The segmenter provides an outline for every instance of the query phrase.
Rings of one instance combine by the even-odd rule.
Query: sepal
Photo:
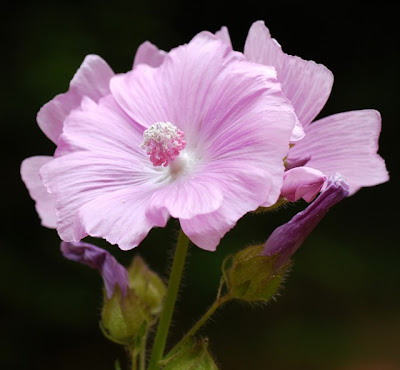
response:
[[[266,302],[272,298],[278,290],[284,278],[285,273],[289,266],[289,263],[277,270],[273,267],[277,256],[265,256],[261,254],[263,250],[264,245],[258,245],[246,248],[230,258],[230,260],[226,260],[223,267],[225,280],[227,287],[228,293],[231,298],[235,298],[251,302],[254,301],[262,301]]]
[[[208,338],[202,338],[198,340],[192,340],[190,341],[171,357],[165,361],[161,361],[161,370],[186,370],[190,369],[195,370],[218,370],[217,365],[208,351]]]

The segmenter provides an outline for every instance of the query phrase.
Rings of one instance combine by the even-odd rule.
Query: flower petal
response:
[[[228,168],[224,176],[220,181],[220,186],[222,190],[224,197],[223,203],[219,209],[213,213],[196,216],[190,219],[180,219],[180,223],[183,230],[193,243],[206,250],[214,251],[218,245],[221,239],[229,230],[233,228],[238,220],[248,212],[257,209],[260,203],[259,199],[264,197],[269,194],[272,186],[272,178],[266,179],[250,169],[243,167],[243,171],[241,174],[237,169],[233,170]]]
[[[231,38],[230,37],[228,29],[226,26],[222,26],[220,30],[215,33],[216,38],[217,37],[228,45],[232,48]]]
[[[63,241],[61,244],[61,250],[65,258],[86,265],[99,271],[103,278],[108,299],[112,297],[115,285],[119,286],[123,295],[127,294],[129,286],[129,279],[127,270],[107,251],[89,243],[80,242],[72,243]]]
[[[47,192],[47,190],[39,176],[39,171],[41,167],[53,159],[53,157],[47,156],[34,156],[24,160],[21,165],[21,176],[28,190],[31,197],[36,203],[35,207],[41,219],[42,225],[49,228],[56,228],[55,201],[53,196]]]
[[[306,167],[298,167],[286,171],[283,176],[283,185],[281,191],[281,195],[291,202],[294,202],[302,198],[309,203],[316,197],[326,180],[326,176],[321,172],[312,168]]]
[[[191,218],[197,215],[210,213],[220,208],[223,200],[223,195],[218,185],[213,177],[209,176],[201,176],[191,175],[190,178],[176,180],[169,184],[159,189],[153,194],[147,207],[146,213],[147,217],[151,219],[167,211],[173,218]]]
[[[272,38],[268,29],[265,25],[263,21],[256,21],[251,27],[245,44],[244,53],[249,60],[254,62],[272,66],[276,68],[278,75],[278,79],[282,84],[282,89],[285,94],[292,103],[299,120],[304,128],[317,116],[325,104],[330,94],[333,82],[333,74],[324,66],[311,61],[306,61],[298,57],[285,54],[276,40]]]
[[[135,161],[135,157],[108,153],[104,154],[86,151],[81,151],[56,158],[42,167],[40,173],[47,190],[56,197],[56,213],[58,220],[58,232],[61,238],[66,241],[78,241],[88,234],[86,228],[76,216],[81,207],[95,199],[118,191],[127,189],[135,193],[140,185],[146,184],[145,189],[153,189],[155,185],[154,173],[145,171],[140,162]],[[120,209],[122,215],[126,207],[121,199],[117,197],[116,212]],[[134,221],[136,207],[131,205],[131,216]],[[107,219],[108,215],[105,212],[98,216]]]
[[[41,108],[37,116],[37,121],[39,126],[49,139],[57,144],[60,135],[63,127],[63,123],[65,119],[71,111],[79,106],[83,97],[86,96],[96,101],[109,93],[109,82],[114,73],[105,61],[97,55],[88,55],[85,59],[73,78],[71,82],[68,92],[58,95],[53,99]]]
[[[155,189],[147,184],[143,184],[106,194],[96,198],[82,206],[79,210],[78,215],[75,221],[75,227],[80,229],[79,235],[89,235],[106,239],[110,244],[116,244],[123,250],[128,250],[138,246],[152,228],[156,226],[164,227],[168,220],[170,214],[159,211],[153,221],[145,215],[146,208]]]
[[[207,102],[215,96],[209,96],[210,87],[226,64],[233,59],[241,58],[239,53],[230,51],[230,47],[209,33],[204,32],[197,35],[189,44],[174,49],[167,55],[163,64],[157,69],[141,63],[132,71],[122,75],[115,76],[111,81],[111,90],[118,103],[135,121],[147,128],[157,122],[170,122],[185,132],[186,137],[191,134],[197,134],[198,128],[201,124]]]
[[[146,64],[152,67],[156,67],[160,66],[163,62],[167,54],[165,51],[159,49],[153,44],[148,41],[146,41],[139,46],[135,56],[133,67],[135,67],[140,64]]]
[[[346,179],[350,187],[350,194],[353,194],[362,187],[376,185],[388,181],[389,177],[383,160],[377,153],[379,136],[381,128],[381,118],[379,112],[372,110],[362,110],[336,114],[314,122],[306,128],[306,137],[300,141],[290,150],[288,158],[304,158],[311,157],[306,166],[319,170],[328,175],[334,172],[340,172]]]
[[[268,239],[263,250],[263,254],[267,256],[279,255],[275,263],[275,268],[279,268],[287,262],[327,213],[330,208],[349,195],[349,187],[345,180],[341,175],[336,173],[330,176],[327,182],[327,186],[320,196],[303,211],[294,216],[289,222],[275,229]]]
[[[138,125],[129,118],[119,106],[110,94],[96,103],[90,99],[85,97],[82,101],[80,109],[75,109],[66,119],[64,123],[63,133],[60,138],[56,153],[56,156],[64,155],[70,153],[78,151],[90,151],[102,153],[120,153],[120,155],[131,155],[133,161],[142,160],[148,162],[146,154],[140,147],[143,136],[143,127]]]

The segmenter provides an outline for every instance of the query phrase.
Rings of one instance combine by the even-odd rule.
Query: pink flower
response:
[[[39,166],[41,177],[56,206],[57,230],[64,241],[79,241],[87,235],[104,238],[122,249],[129,249],[138,245],[152,227],[165,225],[170,216],[179,219],[182,229],[196,245],[205,249],[214,250],[225,233],[232,228],[240,217],[262,205],[273,205],[279,198],[284,168],[282,159],[288,154],[289,142],[296,120],[293,108],[281,91],[274,68],[247,62],[241,53],[233,52],[229,45],[213,35],[203,31],[188,44],[177,48],[166,54],[147,42],[140,46],[133,71],[109,78],[109,90],[101,89],[102,95],[91,96],[93,81],[87,81],[86,92],[79,95],[80,106],[61,110],[67,113],[60,119],[62,131],[53,129],[49,135],[58,145],[54,158]]]
[[[305,137],[297,141],[290,151],[287,159],[291,167],[303,166],[303,165],[320,171],[326,175],[337,172],[341,173],[346,179],[350,188],[350,196],[362,187],[375,185],[388,181],[389,177],[383,160],[377,153],[379,136],[381,128],[381,118],[379,112],[371,110],[352,111],[331,116],[312,122],[324,106],[330,94],[333,82],[333,75],[327,68],[312,61],[306,61],[298,57],[285,54],[276,40],[272,38],[267,28],[262,21],[257,21],[251,27],[245,44],[244,53],[248,60],[265,65],[275,66],[278,78],[282,85],[282,90],[293,105],[297,116],[304,129]],[[297,182],[301,186],[301,177]]]

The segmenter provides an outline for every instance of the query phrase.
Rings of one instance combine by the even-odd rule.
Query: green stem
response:
[[[187,341],[196,334],[196,333],[213,314],[218,308],[230,299],[229,293],[225,295],[221,297],[219,297],[200,319],[197,322],[190,330],[173,348],[170,352],[166,355],[164,360],[166,360],[176,353],[179,349],[181,347],[186,344]]]
[[[132,364],[131,370],[137,370],[137,354],[135,350],[133,350],[131,354],[131,358]]]
[[[181,229],[179,236],[175,253],[166,295],[164,306],[160,318],[153,346],[148,369],[153,370],[159,369],[158,362],[162,359],[164,351],[169,328],[171,321],[183,270],[188,248],[189,240],[187,236],[186,236]]]
[[[141,350],[139,356],[139,366],[140,370],[146,370],[146,349],[147,335],[148,331],[147,331],[142,340],[142,345]]]

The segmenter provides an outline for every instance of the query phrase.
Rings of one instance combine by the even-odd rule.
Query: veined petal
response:
[[[154,221],[146,216],[146,209],[151,197],[155,190],[154,186],[147,184],[142,184],[102,195],[85,204],[79,209],[77,217],[75,221],[75,226],[79,235],[89,235],[103,238],[112,244],[116,244],[123,250],[128,250],[138,246],[152,228],[156,226],[164,227],[170,214],[160,211]]]
[[[139,46],[135,56],[133,67],[135,67],[140,64],[144,64],[148,65],[152,67],[156,67],[160,66],[163,62],[167,54],[165,51],[159,49],[153,44],[148,41],[146,41]]]
[[[215,33],[215,36],[219,38],[221,40],[227,44],[232,48],[231,38],[230,37],[228,29],[226,26],[222,26],[220,30]]]
[[[315,169],[308,167],[298,167],[286,171],[283,176],[283,185],[281,191],[281,195],[291,202],[294,202],[302,198],[309,203],[316,197],[325,182],[327,177],[321,172]]]
[[[210,213],[220,208],[224,197],[218,184],[213,177],[205,175],[191,175],[190,178],[184,178],[174,181],[170,184],[162,187],[154,192],[147,207],[146,216],[151,219],[157,219],[157,214],[163,214],[167,211],[172,217],[182,219],[191,218],[197,215]]]
[[[63,133],[60,138],[58,147],[56,152],[56,156],[64,155],[78,151],[89,151],[101,153],[119,153],[122,155],[132,156],[131,160],[137,162],[141,160],[148,162],[144,151],[140,147],[143,136],[143,127],[135,123],[119,106],[110,94],[102,99],[97,103],[90,99],[85,97],[82,101],[81,108],[73,111],[66,119],[64,123]]]
[[[134,192],[141,185],[146,184],[149,190],[154,187],[157,180],[152,172],[145,172],[141,164],[131,160],[130,156],[107,153],[103,155],[97,152],[81,151],[56,158],[42,167],[40,173],[47,190],[56,197],[56,213],[58,221],[57,228],[61,238],[66,241],[78,241],[88,234],[86,229],[77,218],[78,209],[95,199],[125,189],[130,189]],[[135,211],[135,205],[131,210],[132,219]],[[102,214],[98,217],[108,218],[108,214]],[[122,200],[120,206],[123,213],[124,204]]]
[[[102,97],[110,93],[109,82],[114,73],[105,61],[97,55],[88,55],[85,59],[73,78],[70,84],[69,91],[58,95],[53,99],[41,108],[37,116],[37,121],[39,126],[49,139],[57,144],[60,135],[62,131],[64,120],[72,110],[80,106],[81,100],[85,95],[95,101],[98,101]]]
[[[263,250],[264,255],[268,256],[279,255],[275,263],[275,267],[278,268],[286,263],[323,218],[330,208],[349,195],[349,187],[345,180],[341,175],[336,173],[331,175],[327,181],[327,186],[320,196],[303,211],[294,216],[289,222],[275,229],[268,239]]]
[[[79,242],[74,243],[62,241],[61,246],[61,250],[65,258],[86,265],[99,271],[103,278],[104,283],[108,299],[112,297],[115,286],[119,286],[123,295],[126,296],[129,286],[129,279],[127,270],[107,251],[89,243]]]
[[[221,239],[229,230],[233,228],[238,220],[248,212],[257,209],[260,201],[259,199],[268,195],[273,185],[271,178],[266,178],[244,167],[240,177],[240,171],[233,171],[228,168],[224,176],[220,181],[220,186],[224,195],[224,199],[220,208],[213,213],[196,216],[190,219],[179,219],[182,229],[192,242],[205,250],[214,251],[218,245]],[[252,176],[245,172],[251,172]]]
[[[306,137],[291,148],[288,158],[310,158],[306,167],[312,167],[328,175],[334,172],[340,172],[346,179],[350,187],[350,194],[353,194],[362,187],[376,185],[388,181],[389,177],[384,161],[377,153],[379,136],[381,128],[381,118],[379,112],[372,110],[363,110],[342,113],[333,115],[314,122],[306,128]]]
[[[324,66],[311,61],[306,61],[298,57],[285,54],[277,41],[271,37],[270,33],[263,21],[256,21],[251,27],[245,44],[244,53],[249,60],[254,62],[276,67],[278,79],[282,84],[282,90],[294,106],[297,117],[304,128],[317,116],[325,104],[330,94],[333,83],[333,74]]]
[[[172,50],[166,57],[162,65],[157,69],[141,63],[132,71],[122,75],[115,76],[111,81],[111,90],[118,103],[135,121],[147,128],[157,122],[170,122],[185,132],[186,137],[198,133],[198,128],[201,124],[208,101],[215,97],[209,94],[211,86],[220,72],[231,60],[241,58],[240,54],[231,51],[230,47],[208,32],[202,32],[193,38],[190,43]]]
[[[49,228],[56,228],[55,202],[54,198],[47,190],[39,176],[39,171],[41,167],[53,159],[53,157],[47,156],[34,156],[24,160],[21,165],[21,176],[28,190],[31,197],[36,203],[35,207],[41,219],[42,225]]]

